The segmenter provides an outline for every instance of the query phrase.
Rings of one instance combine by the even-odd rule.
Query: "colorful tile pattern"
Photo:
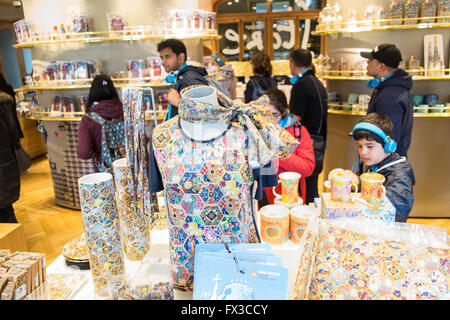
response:
[[[311,257],[311,267],[310,276],[306,290],[306,299],[314,299],[403,300],[440,299],[448,295],[450,288],[450,250],[413,245],[402,242],[383,240],[357,233],[327,224],[325,220],[319,220],[319,230]]]
[[[96,173],[88,176],[99,177],[98,183],[84,183],[79,180],[79,187],[82,217],[85,231],[86,243],[89,249],[89,258],[94,290],[97,295],[106,296],[108,281],[114,276],[125,273],[123,249],[121,242],[119,230],[119,222],[115,198],[115,190],[112,175],[107,173]],[[109,179],[104,179],[105,175],[109,175]]]
[[[126,159],[121,159],[113,162],[114,177],[116,189],[116,195],[118,215],[120,222],[120,229],[126,258],[132,261],[139,261],[143,259],[149,250],[151,245],[150,228],[150,224],[147,215],[141,215],[135,206],[134,191],[129,185],[128,170],[126,163]]]

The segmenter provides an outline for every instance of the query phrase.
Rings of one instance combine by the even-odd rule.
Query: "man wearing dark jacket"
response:
[[[167,97],[170,105],[166,120],[172,118],[178,114],[178,104],[181,99],[180,94],[181,90],[192,85],[207,85],[209,84],[206,78],[207,72],[204,68],[187,65],[187,51],[183,42],[176,39],[168,39],[158,43],[157,50],[160,55],[162,64],[169,75],[166,78],[166,82],[173,83],[172,87],[169,91]]]
[[[411,95],[410,91],[412,87],[412,77],[402,69],[397,68],[402,59],[399,49],[393,44],[382,44],[377,46],[370,52],[360,52],[361,56],[368,59],[367,74],[375,78],[368,81],[367,86],[370,88],[375,88],[370,100],[367,114],[377,112],[385,115],[389,117],[393,123],[394,127],[394,140],[397,141],[397,153],[402,156],[406,156],[410,145],[413,121],[413,108]]]
[[[310,50],[300,49],[292,51],[289,58],[291,73],[295,76],[291,79],[292,87],[289,105],[290,113],[300,116],[302,123],[308,130],[313,141],[314,152],[315,156],[315,168],[313,174],[305,179],[306,183],[306,203],[312,202],[319,196],[318,191],[318,177],[323,168],[324,153],[326,148],[327,128],[327,112],[328,108],[327,99],[327,92],[324,86],[316,76],[312,66],[312,56]]]
[[[23,137],[22,131],[17,121],[16,106],[12,97],[8,94],[0,90],[0,178],[0,223],[17,223],[12,204],[19,199],[20,193],[20,172],[18,162],[14,151],[18,146],[20,137]]]

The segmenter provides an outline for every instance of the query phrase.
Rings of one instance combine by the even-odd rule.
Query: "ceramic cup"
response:
[[[348,102],[350,105],[357,104],[358,102],[358,95],[355,93],[349,93],[348,98]]]
[[[309,222],[313,218],[318,218],[320,214],[319,210],[317,208],[310,206],[305,205],[297,207],[290,209],[290,237],[291,241],[297,244],[299,243]]]
[[[298,188],[299,181],[301,177],[300,173],[292,172],[283,172],[278,176],[281,183],[282,193],[281,195],[275,192],[275,186],[272,191],[276,197],[281,197],[281,201],[287,204],[293,204],[297,203],[299,199]]]
[[[362,95],[358,95],[358,104],[361,106],[368,106],[370,100],[370,96],[366,94],[360,94]]]
[[[424,99],[424,95],[422,94],[413,94],[412,97],[413,104],[414,106],[418,106],[422,104],[423,104]]]
[[[363,199],[370,203],[378,203],[384,199],[386,193],[386,189],[383,184],[386,178],[381,174],[377,173],[365,173],[360,176],[361,182],[361,195]]]
[[[343,172],[337,172],[332,175],[331,179],[331,200],[341,202],[347,203],[351,201],[352,187],[355,189],[355,193],[359,192],[358,191],[358,185],[354,182],[354,178],[351,173]]]
[[[263,207],[259,210],[260,220],[260,225],[261,241],[268,243],[275,245],[282,244],[288,240],[289,232],[289,210],[287,207],[278,205],[268,205]]]
[[[438,104],[437,103],[439,99],[439,96],[436,94],[428,94],[424,96],[424,103],[429,105],[430,106],[434,104]]]

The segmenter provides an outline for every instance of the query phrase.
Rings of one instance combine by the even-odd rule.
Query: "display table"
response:
[[[61,253],[47,268],[47,277],[52,274],[68,274],[81,273],[85,275],[84,279],[70,295],[68,299],[77,300],[105,300],[107,297],[102,297],[95,294],[90,270],[81,270],[75,267],[66,265],[63,255]],[[151,234],[152,240],[151,248],[145,258],[141,261],[136,262],[125,260],[125,269],[127,277],[133,277],[143,264],[162,263],[169,264],[169,236],[167,228],[166,230],[152,230]],[[299,246],[296,245],[289,241],[282,245],[272,246],[273,252],[282,259],[284,267],[288,268],[289,272],[289,286],[292,287],[295,281],[296,272],[300,256]],[[194,292],[186,292],[174,289],[174,296],[175,300],[191,300]],[[44,299],[45,294],[37,292],[31,298],[37,300]]]
[[[18,223],[0,223],[0,249],[8,249],[12,252],[19,251],[24,251],[24,252],[28,251],[24,232],[23,225]]]

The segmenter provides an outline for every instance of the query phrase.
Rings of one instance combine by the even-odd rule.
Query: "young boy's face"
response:
[[[360,157],[364,164],[364,165],[369,166],[375,165],[379,163],[385,159],[389,154],[385,152],[383,146],[379,143],[374,140],[373,141],[367,140],[364,138],[355,142],[357,146]]]

